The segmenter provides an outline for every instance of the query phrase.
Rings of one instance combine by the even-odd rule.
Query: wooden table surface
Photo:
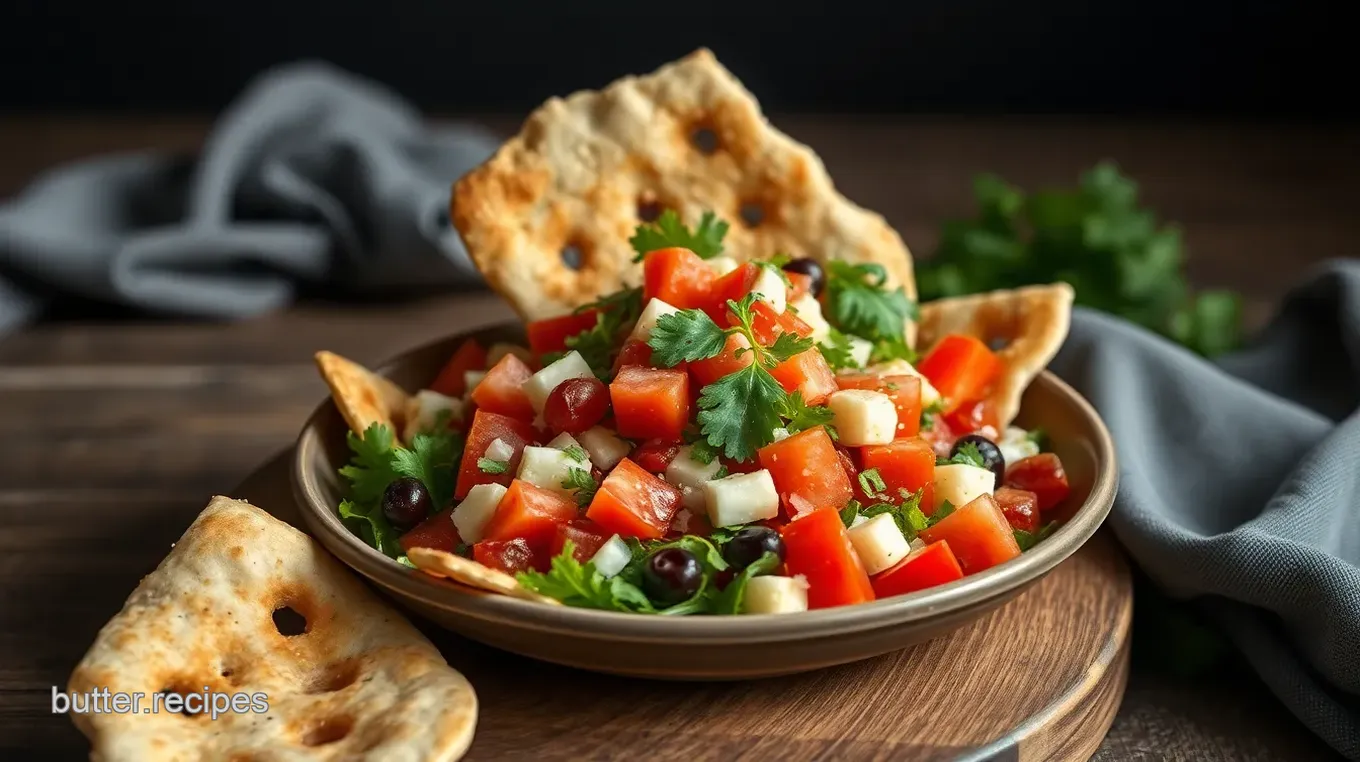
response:
[[[510,311],[485,294],[467,293],[382,307],[312,304],[231,325],[177,322],[72,320],[44,323],[0,339],[0,669],[0,759],[78,759],[86,748],[68,718],[50,714],[50,688],[61,685],[97,631],[213,494],[228,491],[252,469],[289,445],[304,418],[326,393],[309,360],[313,350],[325,348],[374,362],[457,329],[508,319]],[[975,171],[992,170],[1024,186],[1072,182],[1081,169],[1110,156],[1142,184],[1147,202],[1183,227],[1195,283],[1239,288],[1249,298],[1249,320],[1259,325],[1286,285],[1317,260],[1350,254],[1360,237],[1360,221],[1351,207],[1360,170],[1360,138],[1344,128],[1109,122],[1068,119],[985,120],[777,119],[792,134],[816,147],[846,195],[885,214],[919,255],[932,250],[939,220],[970,212],[969,179]],[[1250,676],[1194,682],[1136,666],[1120,715],[1097,759],[1322,759],[1330,755]],[[0,124],[0,199],[8,196],[48,165],[114,150],[192,150],[202,141],[208,121],[200,118],[130,119],[54,117],[9,119]],[[493,118],[486,122],[505,133],[514,121]]]

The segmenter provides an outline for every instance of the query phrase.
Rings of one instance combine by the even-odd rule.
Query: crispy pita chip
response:
[[[1030,383],[1047,365],[1060,348],[1067,335],[1074,296],[1073,288],[1064,282],[939,300],[920,305],[920,345],[924,353],[946,334],[968,334],[991,344],[1005,343],[997,353],[1006,365],[1006,370],[992,395],[1002,426],[1008,425],[1018,413],[1023,393]]]
[[[92,758],[105,762],[153,762],[157,760],[336,759],[369,760],[456,760],[464,754],[474,735],[479,703],[471,686],[461,674],[448,666],[432,644],[307,536],[246,502],[215,496],[156,570],[144,579],[116,616],[105,625],[69,680],[69,691],[82,694],[97,689],[142,694],[141,713],[71,713],[75,724],[92,741]],[[212,713],[212,708],[193,716],[165,710],[149,712],[154,693],[201,694],[206,690],[218,694],[263,694],[256,711]]]
[[[361,436],[374,423],[384,424],[392,431],[394,438],[400,437],[407,407],[408,396],[400,387],[355,362],[327,351],[316,352],[315,359],[321,374],[331,391],[331,396],[346,422],[355,433]]]
[[[527,320],[559,315],[600,295],[640,282],[640,266],[628,241],[643,218],[662,209],[674,209],[692,229],[707,209],[731,225],[724,253],[736,259],[767,258],[780,252],[793,256],[883,264],[891,286],[901,285],[912,300],[916,295],[911,256],[902,239],[881,216],[853,204],[838,193],[817,154],[769,125],[752,95],[704,48],[647,76],[622,78],[597,92],[586,91],[545,102],[492,158],[457,182],[451,203],[451,218],[488,283]],[[563,253],[573,249],[580,254],[579,268],[565,262]],[[907,341],[914,341],[914,326],[907,325]]]
[[[433,576],[447,578],[471,587],[527,600],[559,605],[559,601],[523,588],[515,578],[499,570],[490,568],[472,560],[443,551],[429,548],[414,547],[408,551],[407,557],[418,569]]]

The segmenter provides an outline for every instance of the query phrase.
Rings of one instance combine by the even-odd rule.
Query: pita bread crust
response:
[[[628,242],[638,223],[641,203],[674,209],[691,228],[708,209],[731,224],[724,252],[740,261],[786,253],[792,256],[883,264],[891,286],[901,285],[910,299],[916,297],[911,255],[900,236],[879,216],[841,197],[816,153],[769,125],[751,93],[704,48],[647,76],[621,78],[603,89],[547,100],[491,159],[455,183],[450,214],[482,276],[528,321],[562,314],[605,293],[639,283],[641,269]],[[692,135],[700,128],[716,135],[717,149],[707,155],[695,147]],[[579,271],[564,265],[559,254],[568,246],[578,247],[584,260]],[[743,224],[742,207],[759,208],[764,218],[755,228]],[[907,341],[914,341],[914,326],[907,325]]]
[[[337,407],[352,430],[360,436],[375,422],[387,426],[395,438],[400,438],[409,398],[405,391],[392,382],[376,374],[359,364],[328,351],[320,351],[315,354],[315,361]]]
[[[75,724],[92,741],[92,759],[104,762],[154,762],[158,760],[453,760],[462,756],[472,740],[478,712],[477,698],[466,678],[448,666],[433,645],[307,536],[246,502],[215,496],[156,570],[143,580],[117,615],[105,625],[69,680],[69,691],[86,692],[96,688],[144,693],[144,710],[155,691],[267,693],[269,712],[189,716],[164,711],[154,714],[71,714]],[[308,619],[307,631],[290,637],[280,634],[272,618],[274,610],[287,605]],[[344,736],[323,745],[306,745],[342,732]]]
[[[513,577],[499,570],[490,568],[472,560],[437,549],[414,547],[407,552],[408,559],[420,570],[433,576],[450,579],[474,588],[528,600],[556,605],[561,605],[560,601],[526,589]]]
[[[1065,282],[938,300],[920,305],[920,344],[924,353],[946,334],[967,334],[988,342],[999,340],[1009,342],[997,354],[1007,367],[991,396],[1003,427],[1010,424],[1018,414],[1023,393],[1031,382],[1048,364],[1062,346],[1069,329],[1074,290]]]

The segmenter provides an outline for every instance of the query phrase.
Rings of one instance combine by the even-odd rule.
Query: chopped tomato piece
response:
[[[476,543],[472,547],[474,560],[483,565],[513,575],[526,571],[533,570],[544,572],[548,570],[550,560],[543,548],[534,548],[523,537],[505,541],[486,540]]]
[[[813,328],[792,312],[776,313],[769,303],[762,300],[756,300],[750,308],[752,330],[761,345],[771,345],[780,334],[790,331],[801,337],[812,336]],[[729,308],[725,314],[725,322],[721,324],[728,328],[737,327],[738,321]]]
[[[964,576],[960,565],[946,540],[938,540],[910,554],[896,565],[873,578],[872,583],[877,597],[881,598],[904,594],[955,581]]]
[[[965,574],[973,574],[1019,556],[1021,551],[1015,539],[1012,528],[992,496],[984,494],[956,510],[933,526],[918,534],[927,544],[943,540],[948,542]]]
[[[651,473],[658,474],[664,472],[677,455],[681,444],[677,440],[657,439],[652,439],[643,443],[635,450],[629,456],[636,464]]]
[[[465,372],[482,370],[486,368],[487,358],[487,351],[480,343],[473,339],[468,339],[461,344],[450,359],[442,368],[428,388],[449,397],[460,398],[466,393]]]
[[[452,520],[452,506],[428,518],[408,531],[399,538],[398,542],[404,551],[408,552],[415,547],[429,548],[453,553],[462,541]]]
[[[1003,370],[1002,361],[980,339],[966,335],[952,334],[943,337],[917,365],[917,370],[928,379],[943,397],[944,412],[949,413],[966,402],[982,399]]]
[[[591,520],[579,518],[558,525],[554,538],[549,548],[549,558],[556,557],[562,553],[568,540],[575,544],[573,556],[578,562],[583,564],[589,561],[613,533],[607,531]]]
[[[847,482],[851,484],[855,499],[865,502],[867,498],[862,492],[858,483],[858,468],[850,452],[844,447],[837,445],[836,447],[838,459],[841,467],[847,478]]]
[[[929,427],[921,429],[919,436],[927,441],[932,447],[937,456],[941,458],[949,458],[954,444],[960,435],[950,427],[943,415],[931,415],[932,422]]]
[[[786,548],[785,566],[788,576],[803,575],[808,583],[808,602],[810,610],[873,601],[875,595],[865,568],[855,552],[837,510],[832,508],[822,508],[803,515],[779,529]]]
[[[529,322],[525,328],[531,350],[535,355],[566,350],[566,339],[594,327],[597,320],[597,310],[590,309],[579,312]]]
[[[506,541],[521,537],[532,547],[546,551],[556,532],[556,526],[578,517],[578,509],[574,502],[560,493],[544,489],[515,478],[499,503],[495,512],[483,531],[483,539]]]
[[[662,537],[669,529],[680,502],[681,494],[678,489],[646,471],[625,457],[607,476],[597,491],[585,515],[608,531],[622,536],[655,539]]]
[[[1033,492],[1007,487],[1001,487],[996,489],[993,496],[995,500],[1010,524],[1015,529],[1033,533],[1038,529],[1040,522],[1040,514],[1037,495]]]
[[[1052,453],[1041,453],[1012,463],[1007,470],[1004,482],[1006,486],[1031,492],[1036,495],[1039,511],[1047,511],[1059,505],[1070,493],[1070,487],[1066,473],[1058,456]]]
[[[860,459],[863,470],[877,469],[891,499],[900,500],[903,489],[908,495],[924,489],[920,507],[928,515],[933,512],[933,485],[936,455],[930,445],[921,438],[912,437],[895,440],[887,445],[864,446],[860,448]]]
[[[473,416],[471,425],[467,434],[454,497],[461,500],[474,485],[492,483],[508,485],[516,471],[525,446],[537,439],[534,430],[528,422],[484,410],[478,409]],[[482,471],[478,465],[478,460],[484,457],[489,446],[498,438],[513,452],[504,473],[489,473]]]
[[[729,318],[727,301],[739,301],[748,294],[760,275],[760,266],[747,262],[741,264],[734,270],[716,279],[711,285],[710,294],[701,307],[718,325],[726,325]]]
[[[473,391],[472,398],[480,410],[501,414],[523,420],[533,420],[535,416],[535,409],[524,391],[525,384],[534,373],[518,356],[507,354],[489,370]]]
[[[791,286],[788,296],[788,300],[790,303],[797,300],[810,292],[813,281],[812,276],[803,273],[785,270],[784,274],[788,279]]]
[[[711,535],[713,528],[711,523],[704,513],[695,513],[683,508],[676,512],[667,536],[674,536],[693,535],[707,537]]]
[[[892,400],[897,411],[898,423],[895,438],[916,436],[919,432],[922,407],[920,378],[909,375],[880,375],[869,373],[838,374],[835,379],[840,389],[856,389],[878,391],[886,395]]]
[[[692,251],[678,246],[649,252],[643,260],[644,281],[643,304],[656,297],[679,309],[701,308],[707,301],[716,276],[713,269]]]
[[[1000,429],[999,420],[995,404],[989,397],[981,400],[963,403],[951,412],[943,416],[951,430],[964,434],[978,431],[990,426],[994,432]]]
[[[699,388],[715,382],[721,378],[751,365],[754,360],[754,354],[749,350],[750,344],[746,338],[738,334],[731,334],[727,338],[725,347],[722,352],[714,357],[689,363],[688,371]],[[738,358],[737,350],[743,350]]]
[[[787,392],[800,391],[805,402],[809,405],[817,405],[823,403],[830,394],[838,390],[835,375],[819,350],[815,347],[790,358],[770,370],[771,374]]]
[[[652,361],[652,350],[648,343],[629,338],[624,344],[615,360],[614,369],[615,374],[621,369],[628,366],[651,367],[657,367]],[[684,368],[686,364],[682,361],[676,368]]]
[[[838,511],[853,497],[851,483],[842,469],[837,451],[825,428],[818,426],[765,446],[758,451],[760,465],[769,471],[787,516],[792,519],[820,508],[831,508]]]
[[[609,389],[617,430],[620,436],[640,439],[657,438],[678,441],[688,421],[690,408],[689,377],[685,371],[674,369],[653,369],[633,366],[622,369],[610,384]]]

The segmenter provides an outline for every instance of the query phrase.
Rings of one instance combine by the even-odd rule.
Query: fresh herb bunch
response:
[[[992,174],[981,175],[973,181],[978,213],[975,219],[946,222],[935,258],[917,265],[917,285],[922,301],[1027,285],[1064,281],[1074,286],[1077,303],[1128,319],[1207,356],[1235,348],[1241,337],[1241,297],[1222,289],[1192,293],[1183,275],[1183,247],[1179,229],[1159,224],[1151,210],[1139,208],[1137,183],[1122,175],[1113,163],[1103,162],[1082,175],[1078,188],[1026,193]]]

